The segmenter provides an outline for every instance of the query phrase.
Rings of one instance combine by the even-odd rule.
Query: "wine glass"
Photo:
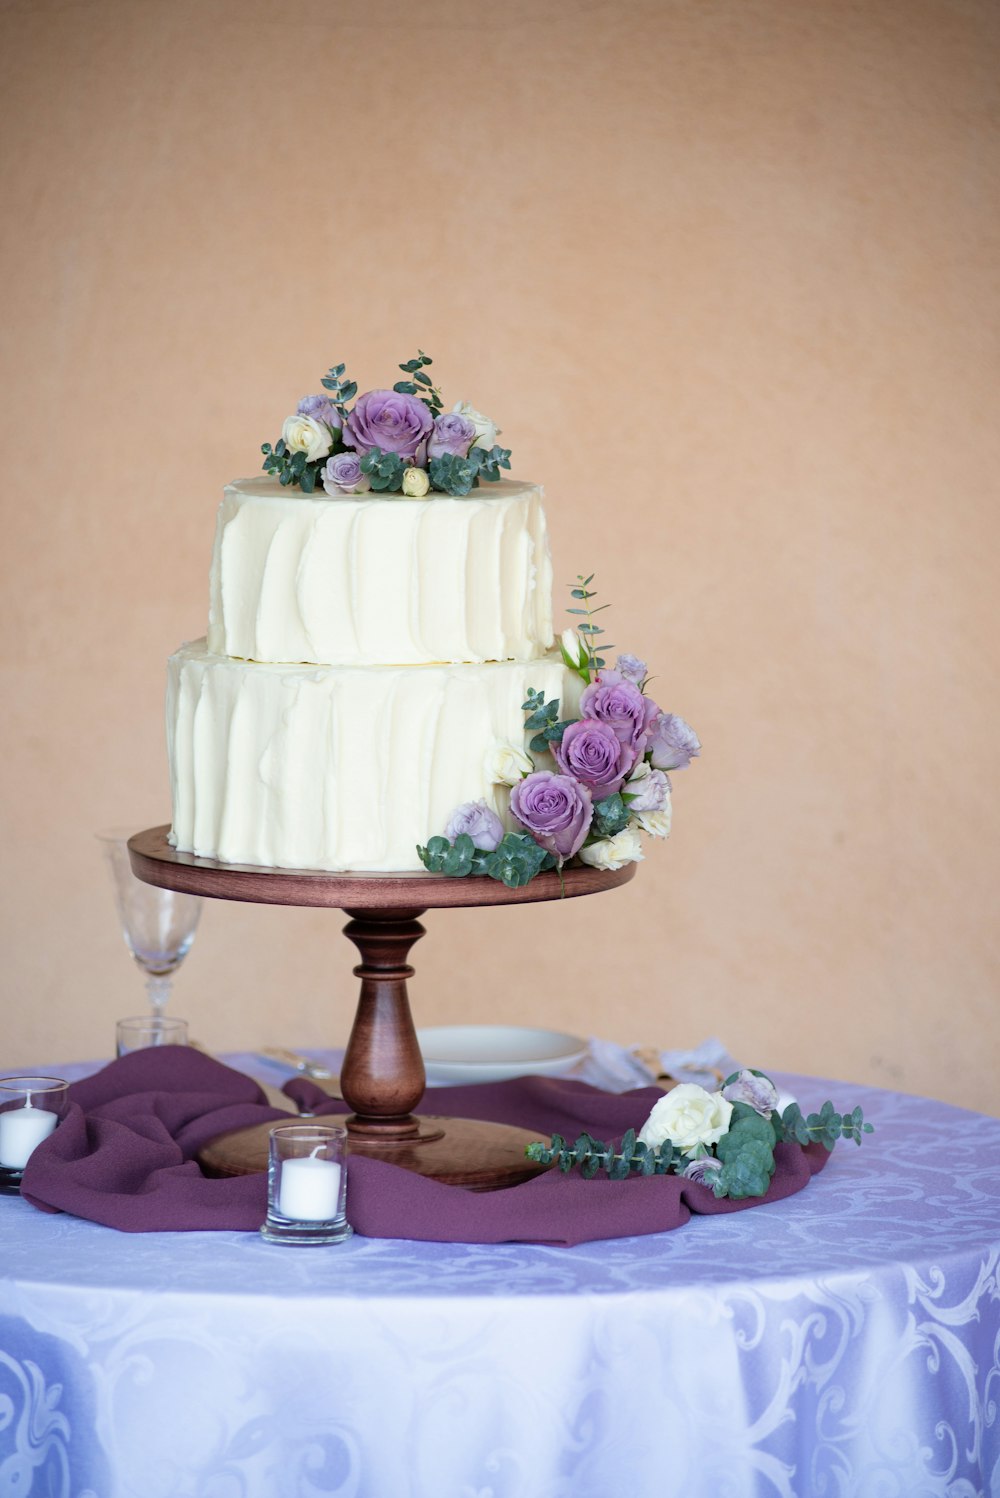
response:
[[[116,901],[125,943],[146,978],[147,996],[154,1016],[162,1016],[169,998],[174,974],[191,947],[200,915],[202,902],[199,897],[159,888],[139,880],[132,874],[127,845],[131,831],[114,829],[98,834],[113,881]]]

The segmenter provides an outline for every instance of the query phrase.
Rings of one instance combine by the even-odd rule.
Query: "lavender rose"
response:
[[[321,478],[326,493],[332,497],[365,492],[370,489],[370,478],[361,471],[361,460],[357,453],[352,451],[344,451],[328,459],[322,471]]]
[[[722,1089],[722,1096],[731,1103],[742,1102],[747,1104],[764,1117],[769,1117],[778,1104],[778,1092],[768,1077],[755,1075],[750,1069],[741,1069],[736,1078]]]
[[[662,810],[668,801],[670,790],[670,783],[666,774],[662,771],[651,768],[643,761],[623,788],[626,796],[630,813],[656,812]]]
[[[307,415],[336,431],[341,430],[342,422],[340,414],[333,402],[323,395],[308,395],[298,402],[297,413]]]
[[[633,761],[645,750],[647,730],[659,710],[651,700],[644,697],[634,682],[626,680],[620,671],[600,670],[596,680],[583,691],[580,703],[581,716],[597,719],[609,725],[621,741],[633,750]]]
[[[616,670],[625,680],[640,685],[646,679],[649,673],[647,664],[634,655],[624,652],[617,657]]]
[[[364,454],[377,447],[384,452],[396,453],[408,460],[414,459],[434,425],[427,407],[414,396],[389,390],[379,389],[361,395],[344,423],[343,438],[345,444]]]
[[[621,790],[625,777],[635,764],[636,752],[628,744],[621,741],[612,725],[592,718],[584,718],[569,725],[560,742],[553,747],[554,756],[560,769],[586,785],[595,800],[600,800]]]
[[[592,818],[592,801],[589,791],[570,776],[541,771],[526,776],[511,789],[510,811],[539,845],[563,859],[572,857],[585,841]]]
[[[687,1179],[699,1184],[711,1187],[722,1168],[723,1162],[717,1158],[709,1155],[705,1155],[692,1160],[685,1168],[681,1174],[683,1179]]]
[[[676,770],[686,767],[700,752],[701,744],[694,730],[681,718],[674,714],[659,712],[650,726],[648,745],[651,762],[655,768],[663,770]]]
[[[427,450],[428,459],[449,454],[465,458],[476,436],[476,428],[473,422],[463,415],[456,413],[448,413],[439,416],[435,419]]]
[[[500,819],[484,800],[462,804],[454,810],[445,828],[445,835],[452,843],[461,833],[470,836],[476,848],[491,852],[497,848],[504,835],[504,828]]]

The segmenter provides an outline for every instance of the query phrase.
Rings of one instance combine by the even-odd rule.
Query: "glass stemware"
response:
[[[154,1016],[162,1016],[169,998],[174,974],[191,947],[201,912],[202,900],[198,897],[159,888],[137,879],[132,872],[127,847],[130,831],[116,829],[98,834],[111,875],[125,944],[145,976],[147,996]]]

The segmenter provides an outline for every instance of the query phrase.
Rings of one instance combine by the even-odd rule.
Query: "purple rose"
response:
[[[631,747],[621,741],[611,725],[591,718],[584,718],[569,725],[564,732],[561,741],[553,746],[554,757],[561,770],[586,785],[596,801],[621,791],[624,779],[635,763],[636,753]]]
[[[324,490],[332,497],[367,492],[370,488],[370,478],[361,470],[361,460],[357,453],[352,451],[342,451],[327,460],[321,475]]]
[[[624,653],[617,656],[616,670],[625,680],[639,685],[648,677],[648,667],[646,663],[630,653]]]
[[[427,450],[428,457],[432,458],[450,454],[461,457],[467,456],[476,436],[476,428],[473,422],[466,417],[456,413],[448,413],[439,416],[435,419]]]
[[[581,716],[600,720],[610,726],[621,741],[633,750],[633,761],[645,750],[647,730],[658,712],[656,705],[642,694],[634,682],[626,680],[620,671],[601,669],[595,681],[585,688],[580,701]]]
[[[627,803],[630,813],[661,811],[666,804],[670,790],[670,783],[666,774],[660,770],[652,769],[642,776],[627,782],[623,789],[628,798]]]
[[[511,812],[539,845],[563,859],[572,857],[582,845],[587,835],[592,818],[592,803],[589,791],[572,777],[539,770],[527,776],[512,788],[510,802]]]
[[[434,427],[428,408],[414,396],[389,390],[380,389],[361,394],[346,419],[343,432],[344,443],[364,454],[377,447],[384,452],[395,453],[408,460],[415,458],[421,445]]]
[[[653,766],[662,770],[677,770],[686,767],[700,752],[701,744],[693,729],[681,718],[673,714],[659,712],[651,724],[647,746]]]
[[[318,421],[322,422],[335,431],[340,431],[342,424],[341,417],[335,405],[325,395],[309,395],[300,400],[297,409],[297,413],[307,415]]]
[[[722,1096],[731,1103],[742,1102],[747,1104],[764,1117],[768,1117],[778,1104],[778,1092],[768,1077],[755,1075],[750,1069],[742,1069],[734,1080],[722,1089]]]
[[[681,1173],[682,1178],[711,1187],[722,1168],[722,1161],[712,1156],[707,1155],[692,1160]]]
[[[492,809],[487,806],[484,800],[462,804],[453,811],[445,829],[445,836],[453,843],[461,833],[470,836],[477,849],[493,852],[504,837],[504,828],[500,819]]]

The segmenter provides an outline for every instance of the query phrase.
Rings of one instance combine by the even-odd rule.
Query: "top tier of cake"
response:
[[[268,478],[252,478],[228,485],[219,510],[211,570],[211,595],[207,647],[211,653],[255,661],[351,665],[404,665],[538,659],[552,646],[552,572],[540,486],[506,480],[480,487],[466,497],[305,496]]]

